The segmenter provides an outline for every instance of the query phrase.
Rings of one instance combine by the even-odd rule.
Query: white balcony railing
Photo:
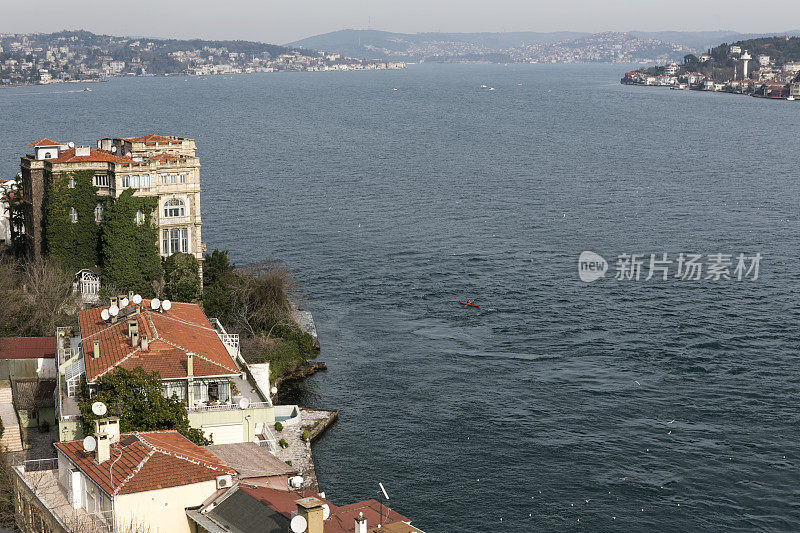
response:
[[[235,410],[241,409],[237,403],[231,403],[233,404],[209,405],[199,405],[187,407],[187,412],[213,412]],[[253,402],[248,405],[247,409],[262,409],[271,407],[270,402]]]

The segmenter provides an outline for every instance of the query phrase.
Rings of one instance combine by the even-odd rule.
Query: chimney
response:
[[[363,512],[359,512],[359,515],[355,519],[355,526],[354,533],[367,533],[367,519],[363,516]]]
[[[134,292],[135,291],[129,290],[128,293],[127,297],[129,301],[130,302],[132,303],[133,302]]]
[[[118,302],[117,297],[113,296],[111,296],[110,299],[110,306],[113,305],[118,305]]]
[[[110,440],[107,434],[100,433],[95,435],[96,441],[96,452],[95,459],[98,464],[101,464],[106,461],[110,459]]]
[[[99,358],[100,354],[100,341],[96,339],[93,343],[93,358],[95,359]]]
[[[140,341],[138,330],[138,326],[137,329],[131,333],[131,339],[132,347],[136,348],[137,347],[139,346],[139,339]]]
[[[138,333],[138,321],[134,318],[130,318],[128,321],[128,336],[131,337],[133,333]]]
[[[143,334],[141,338],[141,349],[144,353],[149,351],[149,340],[147,334]]]
[[[90,156],[91,154],[90,147],[88,146],[76,146],[75,149],[75,156],[77,157],[86,156]]]
[[[188,352],[187,355],[187,377],[192,378],[193,376],[193,358],[194,354],[192,352]]]
[[[324,529],[323,508],[324,502],[314,497],[308,497],[295,501],[298,515],[303,516],[308,523],[306,533],[323,533]],[[363,531],[366,533],[366,529]]]
[[[110,445],[120,441],[120,425],[118,417],[105,417],[107,418],[96,419],[94,423],[95,427],[95,436],[104,435],[108,437]],[[110,435],[107,428],[111,426]]]

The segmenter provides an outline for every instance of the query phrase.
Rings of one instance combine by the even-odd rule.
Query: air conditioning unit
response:
[[[231,487],[233,484],[233,480],[231,475],[225,475],[216,477],[216,485],[217,489],[222,489]]]

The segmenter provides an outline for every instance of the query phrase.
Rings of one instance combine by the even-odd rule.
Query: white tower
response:
[[[740,57],[740,58],[743,62],[743,79],[747,79],[748,77],[748,63],[752,58],[749,54],[747,50],[745,50],[745,51]]]

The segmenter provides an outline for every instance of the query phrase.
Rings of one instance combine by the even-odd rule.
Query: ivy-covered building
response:
[[[199,163],[194,139],[149,134],[132,138],[109,138],[98,140],[96,148],[55,141],[46,138],[30,143],[34,152],[21,158],[22,208],[24,219],[26,252],[31,259],[38,260],[47,255],[56,255],[76,269],[102,265],[107,238],[101,230],[109,212],[127,190],[128,205],[118,210],[132,220],[126,222],[150,230],[146,238],[153,240],[161,258],[178,252],[189,253],[202,262],[204,248],[201,235],[200,188]]]

